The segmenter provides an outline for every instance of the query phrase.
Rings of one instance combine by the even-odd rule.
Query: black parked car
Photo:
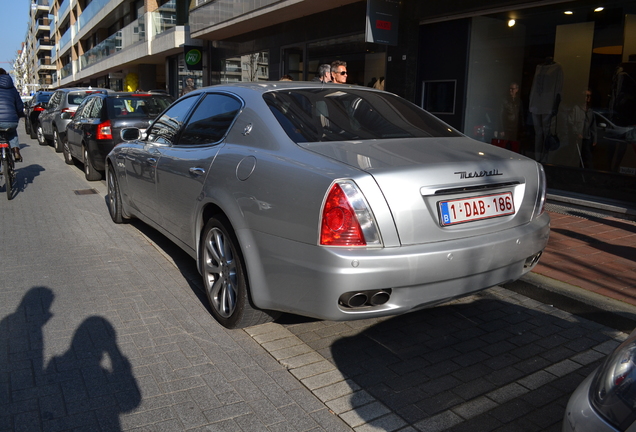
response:
[[[83,163],[86,179],[90,181],[100,180],[105,167],[105,157],[115,145],[121,142],[120,132],[122,128],[133,127],[145,130],[156,117],[174,101],[170,94],[155,92],[147,93],[119,93],[97,94],[87,97],[78,108],[66,129],[66,139],[63,144],[64,158],[67,164],[73,164],[75,158]]]
[[[34,95],[28,102],[24,104],[25,118],[25,132],[32,138],[37,138],[37,128],[40,122],[38,122],[40,113],[45,110],[48,103],[54,91],[37,91]]]

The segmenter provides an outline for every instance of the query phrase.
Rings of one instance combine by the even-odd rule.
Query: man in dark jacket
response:
[[[329,64],[321,64],[318,69],[317,75],[310,81],[317,82],[327,83],[331,82],[331,65]]]
[[[15,87],[11,78],[4,69],[0,68],[0,128],[6,129],[10,129],[8,136],[10,145],[14,154],[14,157],[17,162],[22,162],[22,157],[20,153],[19,144],[17,133],[18,122],[20,117],[24,117],[24,108],[23,103],[19,94]]]

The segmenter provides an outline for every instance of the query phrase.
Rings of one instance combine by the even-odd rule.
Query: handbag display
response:
[[[559,149],[560,145],[560,141],[558,135],[550,133],[545,138],[544,146],[546,151],[554,151]]]

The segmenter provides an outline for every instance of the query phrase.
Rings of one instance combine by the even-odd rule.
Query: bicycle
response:
[[[8,200],[12,200],[13,189],[16,180],[15,165],[13,153],[10,147],[9,140],[6,135],[11,129],[0,129],[0,158],[2,166],[2,177],[3,177]]]

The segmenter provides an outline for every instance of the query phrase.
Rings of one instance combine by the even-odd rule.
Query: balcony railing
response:
[[[72,63],[73,62],[69,63],[61,69],[59,70],[61,79],[63,79],[71,75],[72,75],[73,71]]]
[[[151,29],[150,34],[151,39],[164,32],[176,26],[176,0],[171,0],[155,11],[146,14],[142,16],[106,39],[80,56],[79,63],[80,71],[97,63],[105,58],[115,54],[123,49],[142,41],[146,40],[149,29]]]
[[[63,18],[66,13],[69,9],[70,3],[71,0],[64,0],[60,7],[59,11],[58,12],[58,17],[59,19]]]
[[[69,28],[60,39],[59,48],[60,46],[60,52],[64,52],[64,48],[71,40],[71,36],[72,32],[71,28]]]
[[[48,38],[41,38],[37,40],[36,46],[36,50],[40,49],[42,47],[48,47],[44,49],[49,49],[55,44]]]
[[[50,57],[44,57],[46,58],[42,58],[38,59],[38,65],[43,66],[48,66],[52,65],[52,62]]]
[[[153,22],[153,37],[158,35],[176,26],[176,0],[171,0],[166,3],[155,11],[149,13]]]

